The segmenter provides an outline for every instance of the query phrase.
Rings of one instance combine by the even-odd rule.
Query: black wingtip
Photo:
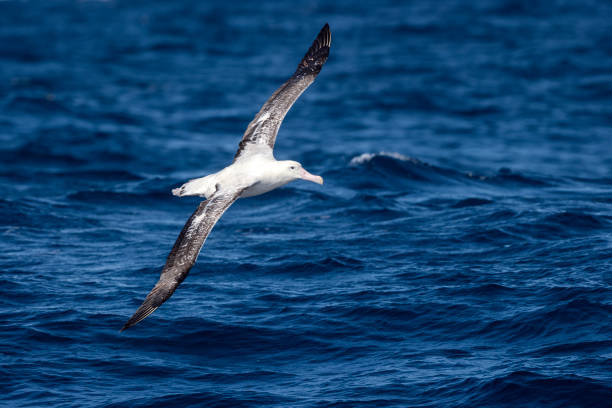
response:
[[[320,72],[322,67],[328,58],[331,44],[331,34],[329,25],[327,22],[320,31],[309,49],[298,66],[294,76],[314,75],[315,76]]]
[[[147,299],[128,321],[124,325],[120,331],[121,332],[135,325],[147,317],[157,309],[160,305],[153,305],[151,301]]]
[[[318,35],[319,36],[320,36],[322,32],[326,32],[329,37],[330,41],[331,41],[331,35],[329,25],[327,22],[325,24]]]
[[[172,294],[178,285],[177,282],[175,286],[170,282],[162,281],[160,280],[147,296],[141,305],[125,324],[120,331],[121,332],[135,325],[143,320],[160,307]]]

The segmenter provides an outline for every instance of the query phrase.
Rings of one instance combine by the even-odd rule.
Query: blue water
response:
[[[612,398],[612,5],[605,1],[376,1],[236,2],[224,1],[55,1],[37,2],[1,1],[0,9],[0,406],[122,407],[605,407]],[[155,283],[174,240],[200,200],[173,197],[169,190],[230,163],[244,129],[264,101],[292,72],[325,21],[334,35],[330,58],[317,79],[288,114],[277,140],[276,157],[301,161],[306,169],[325,178],[324,186],[297,181],[269,194],[236,202],[218,223],[189,276],[170,300],[146,320],[122,334],[118,331]]]

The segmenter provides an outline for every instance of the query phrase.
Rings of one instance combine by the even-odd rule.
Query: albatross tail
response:
[[[209,198],[216,190],[214,177],[214,174],[208,176],[191,180],[184,184],[180,187],[172,190],[172,194],[179,197],[188,196],[197,196]]]

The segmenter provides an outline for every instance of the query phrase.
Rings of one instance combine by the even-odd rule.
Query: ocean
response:
[[[322,1],[280,2],[176,1],[0,1],[0,407],[610,407],[612,393],[612,3],[605,1]],[[317,79],[288,113],[276,141],[275,157],[296,160],[326,180],[324,185],[296,181],[268,194],[235,202],[214,228],[188,278],[160,309],[132,329],[118,332],[156,282],[172,245],[200,198],[172,196],[172,188],[230,165],[245,128],[271,93],[288,78],[326,21],[333,35],[330,57]]]

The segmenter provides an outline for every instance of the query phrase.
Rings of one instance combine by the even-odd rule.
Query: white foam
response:
[[[401,154],[396,152],[386,152],[382,151],[377,153],[364,153],[360,155],[353,157],[348,165],[359,165],[370,161],[374,158],[383,156],[386,157],[390,157],[398,160],[415,162],[417,160]]]

